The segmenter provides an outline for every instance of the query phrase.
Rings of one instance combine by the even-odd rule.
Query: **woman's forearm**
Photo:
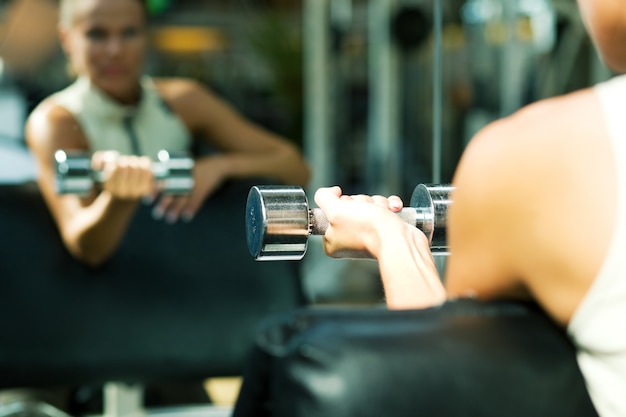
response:
[[[138,200],[123,200],[114,198],[104,190],[94,201],[91,205],[83,208],[78,212],[67,222],[63,236],[67,247],[74,257],[91,266],[98,266],[108,260],[119,246],[123,238],[138,204]]]
[[[270,150],[262,152],[250,152],[224,153],[219,156],[225,171],[225,177],[230,178],[261,177],[273,178],[285,184],[299,185],[303,187],[307,187],[310,177],[310,168],[299,152],[295,147],[290,145],[274,150]]]
[[[395,224],[391,227],[398,227],[398,233],[390,233],[389,230],[381,232],[384,239],[381,239],[375,256],[378,260],[387,303],[389,309],[408,309],[429,307],[443,303],[446,298],[446,291],[440,278],[430,251],[426,237],[416,228],[403,224]]]

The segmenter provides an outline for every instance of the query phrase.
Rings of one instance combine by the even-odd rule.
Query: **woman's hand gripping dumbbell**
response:
[[[309,235],[323,235],[328,227],[328,222],[323,212],[317,208],[310,209],[305,192],[300,186],[255,186],[249,191],[246,208],[246,238],[249,251],[256,260],[301,260],[306,252]],[[409,207],[404,208],[396,214],[405,222],[418,228],[428,237],[432,253],[447,253],[446,235],[447,209],[451,202],[450,193],[454,188],[449,185],[430,185],[420,184],[414,190]],[[355,253],[347,256],[361,258],[365,254]]]
[[[102,183],[106,180],[107,172],[103,169],[94,169],[91,155],[81,151],[74,152],[58,150],[54,154],[56,170],[56,186],[58,194],[75,194],[83,196],[89,194],[96,183]],[[193,172],[194,160],[185,153],[171,153],[162,149],[158,154],[157,160],[151,162],[150,167],[155,183],[154,189],[162,193],[172,195],[186,195],[191,191],[194,185]],[[120,154],[112,152],[105,152],[107,156],[115,156]],[[98,165],[105,165],[103,162]]]

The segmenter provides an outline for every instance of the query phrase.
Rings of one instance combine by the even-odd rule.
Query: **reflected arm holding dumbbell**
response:
[[[29,146],[37,160],[39,169],[38,184],[56,222],[65,245],[74,256],[87,264],[96,266],[105,261],[117,248],[123,237],[141,196],[152,192],[154,182],[150,158],[135,156],[117,156],[113,153],[97,152],[94,156],[93,167],[91,159],[87,157],[85,169],[106,172],[107,179],[101,192],[87,184],[87,192],[64,194],[58,192],[58,165],[54,154],[60,149],[81,150],[88,153],[88,142],[82,130],[73,116],[67,110],[48,102],[31,115],[26,126],[26,135]]]

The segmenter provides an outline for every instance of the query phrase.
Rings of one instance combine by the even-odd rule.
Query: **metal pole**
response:
[[[330,25],[329,0],[305,0],[303,10],[304,32],[303,40],[304,58],[303,66],[304,74],[304,151],[313,173],[307,194],[312,197],[318,188],[334,185],[336,181],[335,142],[331,127],[332,106],[330,76],[330,42],[329,31]],[[345,262],[335,262],[325,255],[321,242],[311,243],[308,257],[303,260],[302,267],[303,288],[308,298],[314,300],[328,294],[335,296],[340,292],[340,272],[338,268]]]
[[[517,2],[502,1],[503,13],[502,19],[503,27],[506,31],[506,40],[500,49],[500,60],[502,69],[500,75],[500,92],[501,96],[500,115],[502,117],[508,116],[520,108],[522,104],[521,89],[520,85],[523,85],[524,69],[524,52],[515,29],[517,24],[517,11],[518,7]]]
[[[432,181],[435,185],[441,183],[442,169],[442,57],[443,53],[442,36],[442,7],[441,0],[434,0],[434,40],[433,63],[433,116],[432,161]]]
[[[313,176],[309,188],[313,191],[320,187],[331,185],[335,177],[335,161],[333,137],[330,131],[330,117],[332,110],[331,106],[329,82],[329,43],[328,26],[329,13],[328,0],[305,0],[304,11],[304,87],[305,101],[304,124],[304,152],[312,168]]]
[[[397,0],[370,0],[368,12],[369,54],[370,87],[368,132],[367,143],[367,159],[365,176],[369,193],[376,193],[385,195],[400,192],[401,182],[401,171],[399,123],[399,85],[398,53],[392,42],[390,24]]]

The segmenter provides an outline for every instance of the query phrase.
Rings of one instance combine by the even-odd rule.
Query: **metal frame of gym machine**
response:
[[[369,0],[367,28],[369,51],[368,61],[369,83],[366,165],[367,169],[364,174],[368,192],[385,195],[400,193],[402,184],[402,170],[400,122],[400,113],[399,51],[392,38],[390,23],[400,0]],[[304,68],[305,72],[305,128],[304,135],[305,153],[312,166],[313,178],[306,194],[311,195],[319,187],[331,185],[336,181],[336,168],[332,162],[336,160],[334,139],[331,127],[335,103],[331,96],[331,81],[330,42],[328,30],[330,12],[350,8],[350,0],[305,0]],[[433,98],[432,166],[431,183],[440,183],[442,176],[442,155],[441,96],[442,82],[441,78],[442,58],[442,4],[440,0],[433,0],[434,41],[433,50]],[[305,260],[304,276],[305,282],[320,280],[320,271],[333,271],[333,267],[338,261],[327,258],[319,245],[311,245]],[[442,273],[445,266],[445,256],[436,256],[437,267]]]

